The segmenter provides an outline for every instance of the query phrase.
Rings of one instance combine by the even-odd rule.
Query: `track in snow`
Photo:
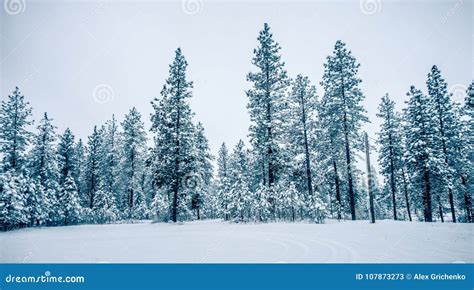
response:
[[[379,221],[375,224],[370,224],[366,221],[350,221],[338,222],[330,221],[326,224],[294,223],[236,224],[219,221],[199,221],[182,224],[150,223],[131,224],[85,225],[64,227],[24,229],[0,234],[0,262],[28,263],[33,262],[45,263],[74,262],[102,262],[185,263],[351,263],[388,263],[392,262],[427,263],[474,262],[473,235],[474,226],[470,224],[434,223]]]

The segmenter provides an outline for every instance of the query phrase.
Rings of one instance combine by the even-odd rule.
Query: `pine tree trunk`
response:
[[[133,188],[130,188],[129,193],[129,218],[132,218],[133,205],[134,193]]]
[[[346,148],[345,147],[346,153],[346,161],[348,177],[348,190],[350,203],[351,217],[352,220],[356,220],[355,203],[355,196],[353,186],[353,182],[351,166],[351,160],[349,142],[348,137],[348,133],[346,130],[345,134]]]
[[[364,133],[365,145],[366,156],[367,176],[368,187],[369,201],[369,208],[371,223],[375,223],[375,215],[373,199],[372,182],[372,176],[370,162],[370,156],[369,147],[368,136],[366,132]],[[395,215],[395,219],[396,221],[396,217]]]
[[[342,205],[341,202],[340,187],[338,174],[337,165],[335,160],[333,160],[333,165],[335,177],[335,182],[336,198],[337,206],[336,204],[337,210],[337,217],[339,221],[342,218],[341,213],[341,209]]]
[[[406,180],[405,173],[404,169],[402,167],[403,184],[404,188],[404,192],[406,203],[407,212],[409,219],[410,223],[412,220],[410,208],[410,204],[409,200],[407,184]]]
[[[431,196],[431,192],[430,175],[429,170],[424,165],[423,172],[423,178],[422,176],[423,182],[423,196],[424,216],[425,222],[432,222],[432,213]]]
[[[174,175],[172,189],[173,187],[172,213],[171,211],[171,213],[173,222],[177,222],[177,214],[178,202],[179,180],[180,176],[179,175],[179,163],[180,145],[179,138],[180,138],[179,134],[180,120],[180,113],[179,104],[178,106],[177,114],[176,127],[176,139],[175,150],[174,155],[175,153]]]
[[[441,196],[437,195],[437,199],[439,211],[439,215],[440,215],[441,222],[444,222],[444,216],[442,208],[441,199],[440,201],[440,197]]]
[[[444,124],[443,119],[441,115],[441,106],[438,100],[438,111],[440,114],[440,130],[442,141],[443,151],[445,158],[445,164],[448,168],[449,166],[447,148],[447,147],[445,139]],[[452,216],[453,223],[457,222],[456,221],[454,202],[453,198],[452,189],[450,185],[450,181],[448,181],[448,195],[450,203],[450,208]],[[452,176],[447,176],[448,180],[450,180]],[[443,222],[443,217],[441,219]],[[440,207],[441,212],[441,208],[441,204]]]
[[[397,220],[396,200],[396,190],[394,161],[393,150],[392,137],[390,133],[389,137],[390,155],[390,181],[392,197],[393,212],[393,216],[394,220]]]
[[[300,99],[302,108],[302,121],[303,125],[304,141],[305,152],[306,164],[306,172],[308,191],[309,196],[313,196],[312,180],[311,171],[310,156],[309,151],[309,147],[307,135],[306,120],[306,114],[303,96],[301,93]]]
[[[346,168],[348,176],[348,192],[350,204],[351,218],[352,220],[356,220],[355,203],[355,196],[353,186],[352,168],[351,163],[350,144],[349,139],[349,135],[347,122],[348,122],[347,118],[347,114],[344,110],[344,115],[343,119],[344,127],[345,150],[346,158]],[[345,103],[344,89],[343,90],[343,97]]]
[[[465,189],[464,192],[464,202],[467,220],[467,222],[472,223],[472,202],[470,194],[468,189],[466,180],[465,176],[461,176],[461,182]]]
[[[449,188],[449,195],[448,193],[450,206],[452,217],[452,222],[455,223],[456,223],[456,217],[454,204],[454,200],[452,190],[452,188]]]

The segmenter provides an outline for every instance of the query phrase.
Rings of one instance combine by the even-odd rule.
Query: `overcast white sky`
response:
[[[270,24],[275,39],[282,47],[281,53],[291,77],[299,73],[309,76],[322,95],[320,84],[325,57],[331,53],[337,39],[345,41],[361,64],[362,89],[366,97],[365,105],[372,123],[366,128],[373,138],[380,122],[375,116],[380,97],[387,92],[402,106],[409,86],[413,84],[425,91],[425,80],[431,66],[437,63],[450,87],[458,88],[468,84],[473,77],[473,5],[471,0],[414,2],[377,0],[353,1],[167,1],[121,1],[117,2],[5,0],[1,12],[1,78],[0,89],[2,100],[18,85],[34,108],[34,116],[36,120],[47,110],[60,132],[69,126],[78,137],[86,138],[95,124],[101,124],[114,113],[120,119],[133,106],[139,108],[148,129],[151,110],[150,102],[161,90],[176,48],[181,47],[189,63],[188,77],[195,84],[194,95],[191,104],[197,119],[203,123],[214,155],[223,140],[232,148],[240,138],[247,140],[249,120],[246,108],[246,74],[253,69],[251,63],[252,53],[257,44],[257,36],[265,21]],[[95,87],[104,83],[113,89],[114,97],[99,103],[94,97]]]

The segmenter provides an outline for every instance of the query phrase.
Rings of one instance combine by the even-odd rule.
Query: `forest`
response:
[[[187,60],[179,47],[169,67],[169,74],[158,97],[150,101],[153,109],[151,116],[144,116],[134,107],[122,118],[112,115],[107,122],[95,126],[86,140],[78,139],[70,129],[58,133],[54,123],[54,117],[45,112],[40,120],[32,121],[32,106],[17,86],[9,96],[3,96],[0,112],[0,229],[5,230],[27,227],[110,223],[122,221],[148,220],[176,222],[204,219],[221,219],[232,222],[302,221],[324,223],[325,219],[351,220],[386,219],[432,222],[472,222],[472,207],[474,124],[474,82],[465,86],[465,100],[456,100],[436,64],[427,73],[425,89],[407,85],[408,100],[401,111],[396,110],[396,96],[379,96],[378,117],[383,122],[368,148],[364,141],[364,125],[370,121],[362,104],[365,98],[360,86],[359,63],[346,44],[338,39],[324,64],[324,74],[319,83],[321,91],[316,90],[316,81],[302,75],[289,76],[280,52],[281,48],[271,31],[266,22],[259,33],[251,61],[254,69],[246,75],[251,88],[243,93],[248,99],[247,108],[251,122],[247,146],[242,140],[232,149],[223,142],[218,152],[211,153],[203,125],[195,119],[189,101],[193,96],[193,82],[187,78]],[[365,152],[377,150],[379,173],[371,165],[365,171]],[[144,118],[151,118],[151,128],[145,128]],[[369,207],[369,191],[374,200]],[[362,158],[364,167],[357,166]]]

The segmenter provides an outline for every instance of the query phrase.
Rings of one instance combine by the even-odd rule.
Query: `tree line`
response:
[[[230,152],[224,142],[218,151],[216,171],[202,124],[193,120],[194,115],[189,104],[194,84],[186,77],[187,62],[181,50],[177,49],[160,96],[152,101],[151,128],[145,128],[141,115],[136,108],[131,108],[120,123],[114,116],[102,125],[94,127],[86,142],[76,138],[70,128],[58,135],[52,118],[45,112],[34,132],[30,132],[32,108],[17,87],[2,103],[0,114],[1,165],[0,182],[0,222],[3,229],[31,226],[110,222],[127,219],[153,219],[173,222],[205,218],[219,218],[238,222],[288,220],[308,220],[320,223],[327,219],[368,219],[366,174],[358,169],[357,162],[364,146],[362,127],[369,121],[362,103],[365,97],[360,87],[359,64],[343,41],[337,41],[331,54],[326,58],[321,86],[323,90],[321,98],[307,76],[288,77],[280,52],[280,48],[266,23],[258,36],[258,45],[253,54],[254,70],[246,75],[251,88],[246,92],[251,123],[249,130],[249,147],[240,140]],[[412,86],[408,88],[406,107],[397,112],[394,101],[388,95],[382,96],[377,115],[383,121],[377,136],[381,182],[376,174],[372,175],[376,217],[410,220],[441,221],[448,217],[453,222],[472,222],[473,109],[474,82],[468,87],[462,104],[454,101],[438,66],[433,66],[427,76],[426,93]]]

